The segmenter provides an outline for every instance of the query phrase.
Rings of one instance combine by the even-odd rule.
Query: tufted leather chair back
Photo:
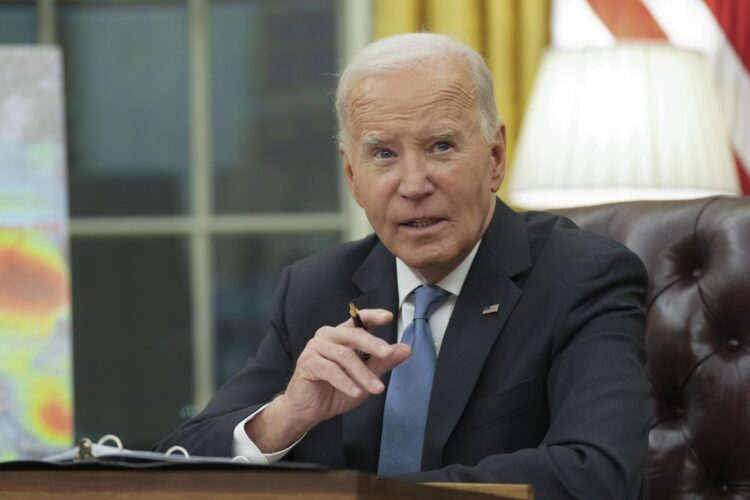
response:
[[[571,218],[581,227],[622,243],[638,254],[647,267],[650,276],[646,346],[648,354],[647,371],[650,383],[653,414],[650,429],[648,460],[644,470],[644,499],[650,500],[693,499],[750,499],[750,197],[714,198],[684,201],[631,202],[555,211]]]

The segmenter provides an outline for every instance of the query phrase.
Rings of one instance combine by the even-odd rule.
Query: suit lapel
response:
[[[521,289],[510,279],[531,266],[527,228],[523,220],[498,200],[493,220],[484,236],[463,286],[445,333],[437,363],[426,428],[422,467],[424,471],[442,467],[442,451],[456,424],[462,414],[484,365],[486,358],[522,293]],[[499,310],[495,313],[483,314],[483,308],[499,303]]]
[[[397,325],[396,316],[398,312],[398,297],[395,264],[395,259],[382,244],[378,244],[363,263],[353,277],[353,281],[364,294],[351,299],[359,309],[383,308],[394,312],[394,321],[389,325],[376,329],[372,333],[390,343],[395,343],[397,338],[396,329]],[[358,407],[342,416],[342,434],[346,464],[353,469],[377,471],[385,394],[385,390],[382,394],[370,397]],[[341,304],[338,308],[345,308],[347,304]],[[387,375],[385,382],[387,386]]]

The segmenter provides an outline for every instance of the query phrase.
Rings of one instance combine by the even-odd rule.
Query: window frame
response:
[[[188,11],[189,121],[189,212],[185,215],[81,217],[75,216],[70,218],[70,238],[105,238],[109,237],[182,235],[189,239],[189,268],[191,292],[191,343],[193,355],[193,402],[199,409],[207,403],[215,392],[216,326],[212,296],[214,287],[212,238],[217,235],[271,235],[319,232],[339,232],[342,241],[359,238],[372,231],[362,211],[350,197],[340,164],[338,170],[339,211],[333,212],[219,214],[213,212],[213,186],[210,60],[210,0],[158,0],[165,3],[184,3]],[[336,0],[337,49],[340,60],[348,60],[371,40],[372,0]],[[57,44],[57,7],[61,4],[83,3],[102,4],[112,1],[123,3],[144,3],[144,0],[28,0],[36,2],[38,44]]]

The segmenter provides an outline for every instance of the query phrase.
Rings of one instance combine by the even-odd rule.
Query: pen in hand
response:
[[[349,312],[355,326],[359,328],[364,328],[364,325],[359,315],[358,309],[353,303],[349,303]],[[357,354],[359,355],[363,362],[367,362],[370,357],[371,356],[367,353],[362,352],[357,350]]]
[[[357,307],[352,303],[350,303],[349,306],[349,311],[350,315],[352,318],[355,326],[359,328],[364,328],[364,325],[359,315],[359,311]]]

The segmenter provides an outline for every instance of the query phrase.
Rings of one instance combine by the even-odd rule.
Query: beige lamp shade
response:
[[[720,194],[738,194],[739,186],[730,148],[704,59],[700,54],[662,44],[633,43],[604,48],[577,50],[549,50],[545,53],[520,134],[508,188],[510,204],[526,208],[544,208],[587,205],[639,199],[685,199]]]

